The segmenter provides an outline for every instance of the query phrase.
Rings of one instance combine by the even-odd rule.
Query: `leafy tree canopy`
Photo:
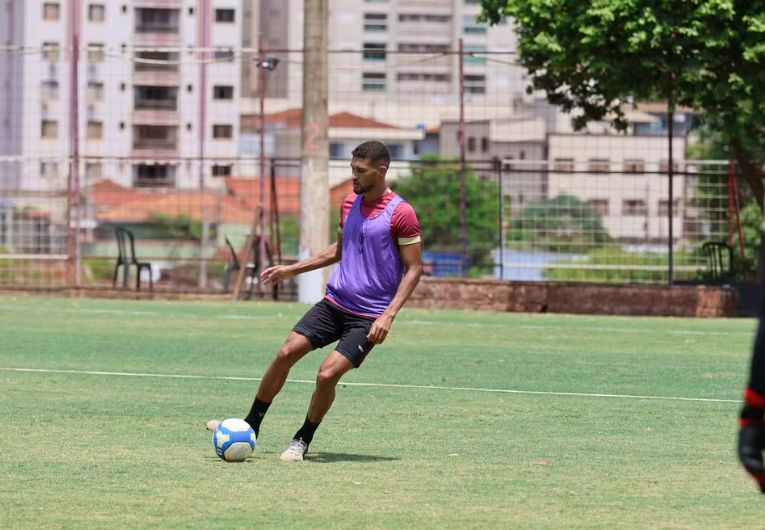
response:
[[[611,238],[603,225],[601,217],[592,206],[571,195],[562,194],[550,199],[533,202],[525,208],[521,217],[513,221],[508,236],[509,241],[534,242],[535,246],[562,252],[580,252],[582,248],[595,244],[604,244],[610,242]]]
[[[410,174],[396,179],[394,190],[414,206],[420,219],[424,247],[429,250],[440,251],[459,251],[462,245],[460,223],[460,191],[459,162],[454,160],[442,160],[437,156],[425,155],[420,163],[412,164]],[[472,264],[480,266],[491,251],[499,243],[498,204],[497,187],[496,183],[485,181],[468,168],[466,172],[466,211],[469,243],[468,248]]]
[[[703,111],[705,121],[730,147],[759,205],[763,202],[762,162],[765,158],[765,30],[765,3],[748,0],[597,0],[589,2],[574,0],[482,0],[482,19],[495,23],[504,15],[512,17],[517,25],[519,62],[529,71],[532,83],[528,90],[544,90],[551,103],[573,112],[575,127],[582,128],[590,121],[609,120],[622,131],[626,126],[625,108],[636,101],[663,100]]]

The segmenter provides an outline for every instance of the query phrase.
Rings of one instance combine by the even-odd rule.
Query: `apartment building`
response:
[[[552,134],[548,138],[549,159],[552,167],[547,180],[548,197],[552,198],[565,193],[592,205],[602,217],[605,226],[611,236],[623,242],[663,242],[668,232],[668,172],[667,138],[660,136],[586,135]],[[685,205],[678,198],[690,196],[689,187],[695,183],[684,175],[687,141],[686,137],[674,137],[673,142],[673,160],[674,170],[681,173],[672,177],[675,196],[673,207],[673,232],[676,238],[682,239],[687,235],[684,225],[688,212],[682,211]]]
[[[193,187],[216,182],[207,176],[230,173],[237,152],[239,121],[240,67],[234,51],[241,45],[242,9],[239,0],[137,0],[122,2],[99,0],[0,0],[0,28],[0,42],[15,49],[0,55],[0,79],[4,80],[6,90],[0,98],[0,156],[6,157],[0,173],[3,185],[31,190],[59,190],[65,187],[74,132],[72,122],[76,116],[81,178],[84,184],[107,178],[125,186]],[[70,50],[75,32],[79,35],[79,47],[76,91],[71,91],[73,57]],[[188,49],[204,47],[205,53]],[[200,157],[214,157],[201,164]]]
[[[475,54],[463,57],[465,98],[472,120],[511,114],[513,98],[524,97],[523,69],[513,65],[515,40],[511,25],[506,22],[492,28],[475,20],[481,9],[479,0],[329,0],[328,40],[329,56],[329,105],[331,113],[345,111],[373,118],[402,127],[436,126],[444,119],[456,119],[459,113],[460,59],[455,53],[462,38],[465,52]],[[303,46],[303,0],[245,0],[249,26],[243,28],[245,41],[256,47],[259,33],[263,36],[264,49],[281,60],[277,70],[268,73],[265,93],[271,111],[292,108],[302,105],[302,61],[298,52]],[[250,69],[243,75],[243,93],[253,98],[257,95],[258,69]],[[257,111],[252,101],[244,111]],[[497,55],[484,55],[488,51],[501,53]]]

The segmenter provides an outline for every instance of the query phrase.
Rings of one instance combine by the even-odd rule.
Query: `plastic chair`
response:
[[[131,266],[136,266],[136,290],[140,291],[141,283],[141,271],[147,268],[149,277],[150,291],[153,291],[153,284],[151,266],[150,262],[140,262],[136,259],[134,244],[134,237],[131,231],[124,228],[118,227],[115,231],[118,247],[118,256],[114,271],[113,280],[113,287],[116,287],[118,275],[119,267],[123,266],[123,280],[122,284],[123,288],[127,288],[128,284],[129,271]]]
[[[733,278],[733,254],[732,249],[728,244],[714,241],[709,241],[702,244],[702,252],[707,256],[708,274],[709,279],[716,280],[727,280]]]
[[[228,238],[226,236],[225,241],[229,251],[229,259],[225,269],[223,284],[223,293],[228,292],[231,276],[235,272],[240,270],[241,266],[237,256],[237,254]]]

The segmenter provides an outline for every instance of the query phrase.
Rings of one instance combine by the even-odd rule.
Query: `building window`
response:
[[[102,164],[98,162],[86,162],[85,167],[85,173],[86,179],[91,180],[97,180],[102,178]]]
[[[58,176],[58,162],[40,162],[40,173],[42,177],[49,178],[54,178]]]
[[[609,205],[609,199],[590,199],[586,202],[601,216],[605,216],[608,215]]]
[[[486,46],[482,45],[464,45],[464,55],[463,60],[465,64],[481,65],[486,63],[486,58],[482,54],[486,52]]]
[[[329,154],[330,158],[338,159],[343,157],[344,149],[343,143],[335,142],[331,142],[329,145]]]
[[[136,71],[178,71],[179,56],[178,52],[157,51],[141,51],[135,53],[135,58],[134,62]]]
[[[665,173],[669,171],[669,163],[667,159],[664,159],[660,161],[659,170],[660,172]],[[675,161],[674,160],[672,166],[673,172],[677,172],[680,170],[680,166],[679,162]]]
[[[179,29],[179,15],[178,10],[174,9],[150,8],[137,8],[135,18],[136,24],[135,29],[137,33],[178,33]]]
[[[104,86],[102,82],[97,82],[89,81],[87,87],[87,91],[86,98],[88,103],[99,102],[103,100]]]
[[[370,32],[382,32],[387,31],[387,14],[381,13],[364,13],[364,30]]]
[[[235,59],[234,51],[229,48],[225,49],[214,50],[214,62],[233,62]]]
[[[400,82],[415,81],[438,82],[449,82],[450,78],[449,74],[418,73],[416,72],[401,72],[397,74],[397,80]]]
[[[593,158],[588,160],[588,171],[592,172],[603,173],[610,171],[610,161],[607,159]]]
[[[41,99],[44,101],[53,101],[58,100],[58,81],[43,81],[41,85]]]
[[[398,15],[399,22],[410,23],[430,22],[431,23],[449,23],[451,20],[451,15],[443,14],[432,14],[410,13],[403,13]]]
[[[485,153],[489,151],[489,139],[486,137],[482,137],[481,140],[481,151]]]
[[[232,100],[234,95],[234,87],[225,85],[217,85],[213,87],[213,99],[218,100]]]
[[[177,146],[177,128],[169,126],[147,125],[134,126],[134,141],[133,145],[134,149],[175,149]]]
[[[380,92],[386,90],[386,73],[376,73],[364,72],[362,80],[362,90],[370,92]]]
[[[669,212],[669,201],[665,199],[659,201],[658,208],[658,216],[667,216]],[[673,202],[673,207],[672,212],[673,216],[677,216],[679,212],[679,200],[675,199]]]
[[[623,201],[622,208],[622,215],[639,216],[643,216],[648,214],[646,202],[644,200],[636,199],[628,199]]]
[[[212,167],[212,176],[217,177],[224,177],[231,176],[233,172],[233,164],[214,164]]]
[[[58,122],[54,120],[42,120],[41,125],[41,137],[47,139],[54,139],[58,137]]]
[[[486,34],[487,30],[487,25],[483,23],[477,21],[475,16],[471,15],[464,15],[463,18],[463,32],[466,34],[474,34],[481,35]]]
[[[464,77],[464,89],[466,93],[477,94],[485,94],[486,90],[486,76],[482,75],[466,74]]]
[[[470,136],[472,137],[468,137],[467,146],[467,150],[470,152],[474,152],[476,147],[476,144],[475,137]]]
[[[218,23],[235,23],[235,9],[215,9],[215,21]]]
[[[574,158],[555,158],[553,165],[553,172],[570,172],[574,171]]]
[[[643,173],[645,170],[645,164],[644,160],[640,159],[626,159],[623,163],[624,172],[629,173]]]
[[[177,110],[177,87],[157,86],[136,86],[134,94],[134,105],[136,109]]]
[[[139,187],[170,186],[174,186],[175,174],[175,167],[164,164],[137,164],[134,169],[134,186]]]
[[[446,44],[416,43],[399,43],[397,48],[399,52],[424,53],[444,53],[449,51],[450,46]]]
[[[90,4],[88,8],[88,17],[89,21],[94,22],[104,22],[105,18],[105,6],[102,4]]]
[[[388,148],[391,159],[397,160],[403,158],[404,150],[403,145],[399,144],[386,144],[387,149]]]
[[[87,58],[88,62],[93,63],[98,63],[103,62],[104,58],[104,50],[105,48],[103,44],[98,44],[92,43],[87,46]]]
[[[87,121],[86,138],[89,139],[103,139],[103,123],[99,121]]]
[[[213,124],[213,138],[218,139],[229,139],[233,137],[233,126],[226,124]]]
[[[58,21],[60,18],[60,6],[58,2],[44,2],[43,5],[43,19],[47,21]]]
[[[60,57],[60,45],[56,42],[44,42],[42,50],[43,55],[43,59],[49,62],[58,62]]]
[[[386,43],[375,43],[365,42],[363,45],[363,60],[368,61],[385,61],[386,57],[385,48],[386,50]]]

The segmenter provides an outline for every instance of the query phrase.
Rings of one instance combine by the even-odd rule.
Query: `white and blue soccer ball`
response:
[[[245,460],[253,453],[256,443],[256,437],[254,431],[248,423],[241,419],[232,418],[222,421],[213,433],[212,438],[213,446],[217,455],[222,459],[229,462],[240,462]]]

